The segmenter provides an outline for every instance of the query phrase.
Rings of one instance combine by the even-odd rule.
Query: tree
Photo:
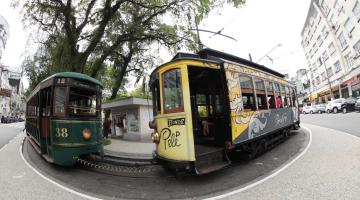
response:
[[[25,70],[32,73],[38,71],[51,74],[57,71],[65,71],[85,72],[95,78],[104,73],[107,63],[113,63],[113,71],[118,72],[112,91],[112,96],[116,95],[124,76],[129,72],[129,65],[132,71],[137,71],[139,76],[143,70],[136,68],[135,63],[149,63],[147,57],[140,57],[143,53],[149,50],[155,42],[173,49],[178,45],[194,45],[188,42],[194,35],[190,30],[195,24],[200,22],[212,9],[221,7],[225,3],[230,3],[235,6],[243,4],[245,0],[101,0],[83,0],[79,1],[69,0],[14,0],[13,5],[21,7],[23,11],[23,20],[27,26],[36,26],[40,28],[37,37],[40,43],[39,58],[47,60],[44,66],[39,64],[44,62],[36,58],[29,59],[25,66],[29,65],[38,68],[53,68],[51,69],[39,69]]]

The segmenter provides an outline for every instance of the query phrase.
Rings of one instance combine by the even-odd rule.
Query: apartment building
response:
[[[306,104],[308,100],[308,99],[311,95],[310,84],[310,78],[308,74],[305,69],[300,69],[296,71],[296,76],[291,78],[291,82],[293,82],[296,88],[298,100],[299,104]]]
[[[302,45],[308,64],[308,68],[306,72],[309,77],[310,83],[310,94],[308,100],[315,103],[323,103],[335,98],[346,98],[350,96],[360,96],[360,0],[312,0],[308,12],[301,35],[302,39]]]
[[[21,80],[21,73],[10,70],[9,67],[0,65],[0,115],[3,116],[20,115],[24,114],[25,108],[24,88],[23,84]]]

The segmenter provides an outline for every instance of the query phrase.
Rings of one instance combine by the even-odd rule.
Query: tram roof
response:
[[[102,87],[103,87],[100,81],[85,74],[74,72],[59,72],[54,74],[42,81],[43,82],[44,82],[50,79],[59,77],[62,78],[73,78],[82,80],[90,82],[101,86]]]
[[[276,76],[283,78],[285,77],[284,75],[276,71],[266,67],[264,65],[260,65],[251,61],[247,60],[243,58],[239,57],[223,52],[208,48],[207,48],[199,51],[198,54],[200,57],[201,58],[209,60],[221,61],[231,61],[236,63],[243,64],[256,69],[267,72]]]
[[[219,63],[226,62],[226,61],[240,64],[249,66],[259,70],[264,71],[284,79],[285,76],[282,74],[276,71],[266,67],[240,57],[239,57],[223,52],[208,48],[200,50],[197,54],[185,53],[179,53],[174,56],[172,60],[172,61],[180,59],[193,59],[197,60],[197,59],[201,60],[214,61]]]

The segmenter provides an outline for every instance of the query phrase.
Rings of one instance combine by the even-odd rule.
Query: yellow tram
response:
[[[185,172],[204,174],[224,168],[230,164],[228,152],[236,150],[251,152],[256,152],[283,138],[291,128],[298,128],[300,123],[296,93],[294,85],[284,79],[284,75],[263,66],[235,56],[211,49],[204,49],[196,54],[179,53],[169,62],[158,67],[152,72],[149,84],[151,88],[153,97],[154,119],[150,124],[154,131],[151,136],[156,145],[155,155],[158,160],[166,164],[180,173]]]

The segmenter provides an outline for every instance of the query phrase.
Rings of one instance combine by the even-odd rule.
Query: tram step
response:
[[[54,161],[54,159],[48,155],[46,154],[42,154],[42,155],[45,159],[47,162],[53,163]]]
[[[28,140],[34,148],[37,153],[40,154],[41,154],[41,151],[39,145],[35,142],[33,138],[28,138]]]
[[[223,148],[208,148],[206,152],[203,148],[203,150],[199,150],[199,147],[197,146],[198,151],[197,152],[195,164],[196,172],[198,174],[206,174],[223,168],[227,166],[231,163],[228,159],[225,153]]]

